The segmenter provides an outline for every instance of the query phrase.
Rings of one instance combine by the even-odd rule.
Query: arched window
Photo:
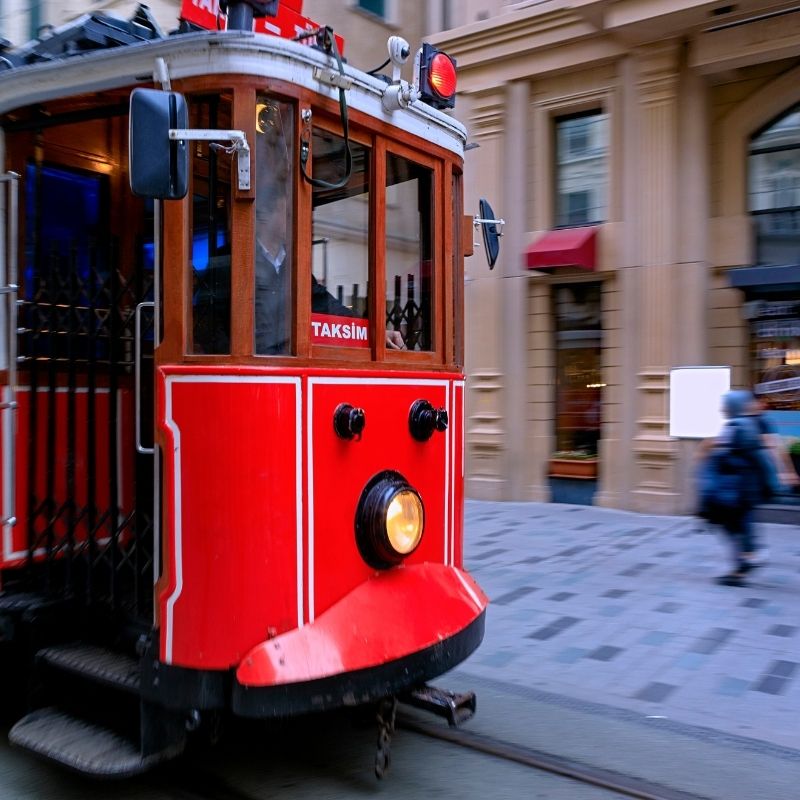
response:
[[[781,265],[800,264],[800,107],[794,107],[754,135],[750,140],[748,174],[748,199],[749,209],[754,218],[756,235],[756,259],[758,264]]]

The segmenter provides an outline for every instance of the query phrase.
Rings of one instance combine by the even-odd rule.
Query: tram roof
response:
[[[314,77],[314,67],[337,68],[335,59],[316,48],[267,34],[233,31],[198,31],[172,35],[168,37],[103,49],[84,51],[0,71],[0,115],[30,105],[80,94],[151,84],[155,81],[156,59],[164,59],[171,80],[200,76],[231,74],[249,75],[286,81],[338,101],[338,90]],[[384,110],[382,99],[387,83],[345,63],[344,71],[353,84],[347,91],[348,106],[461,155],[466,141],[466,130],[461,123],[440,111],[416,100],[409,108],[391,112]]]

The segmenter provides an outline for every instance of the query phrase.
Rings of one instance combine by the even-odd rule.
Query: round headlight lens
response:
[[[424,531],[424,508],[420,496],[398,472],[386,471],[374,476],[365,487],[361,495],[356,513],[355,524],[356,539],[359,550],[365,561],[374,568],[384,569],[398,564],[418,547]]]
[[[418,495],[412,491],[405,489],[396,493],[389,503],[386,515],[386,531],[388,540],[394,550],[403,555],[411,553],[418,545],[422,535],[423,519],[422,503]]]

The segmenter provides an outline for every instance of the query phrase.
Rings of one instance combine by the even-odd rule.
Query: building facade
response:
[[[468,152],[466,208],[476,211],[479,197],[487,197],[507,223],[498,267],[490,273],[479,257],[467,265],[468,495],[480,499],[555,500],[571,466],[581,465],[599,505],[657,513],[677,513],[692,510],[692,474],[697,442],[669,436],[669,371],[682,366],[731,366],[733,386],[758,386],[786,433],[796,421],[800,383],[800,128],[800,13],[795,4],[754,0],[730,4],[692,0],[541,0],[537,2],[484,3],[483,17],[432,38],[459,61],[459,96],[456,112],[479,147]]]

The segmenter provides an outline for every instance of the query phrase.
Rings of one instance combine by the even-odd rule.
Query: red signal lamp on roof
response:
[[[423,43],[419,56],[418,76],[419,96],[422,101],[438,109],[454,108],[457,79],[455,60],[430,44]]]

